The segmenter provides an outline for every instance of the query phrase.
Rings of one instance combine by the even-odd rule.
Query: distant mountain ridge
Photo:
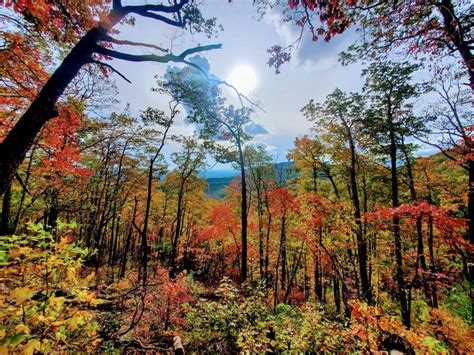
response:
[[[240,172],[236,170],[210,170],[202,173],[201,175],[205,177],[208,184],[208,188],[206,194],[210,197],[219,199],[225,197],[225,189],[238,175],[239,177]],[[288,173],[288,170],[294,168],[294,162],[281,162],[274,164],[276,173],[277,171],[277,176],[279,176],[284,180],[290,177],[294,177],[294,173]]]

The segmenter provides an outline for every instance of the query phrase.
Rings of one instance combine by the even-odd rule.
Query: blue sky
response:
[[[178,53],[190,46],[201,44],[221,43],[223,48],[204,54],[211,64],[211,72],[225,80],[236,66],[243,65],[252,67],[257,76],[257,88],[251,96],[260,102],[264,110],[257,110],[254,116],[254,121],[265,128],[268,133],[255,135],[254,141],[266,146],[277,161],[285,160],[288,149],[292,148],[295,137],[309,133],[310,125],[299,111],[311,98],[320,101],[337,87],[345,91],[356,91],[361,89],[363,81],[360,77],[362,67],[359,63],[344,68],[338,61],[338,53],[346,48],[355,38],[354,31],[350,31],[336,38],[328,44],[323,42],[312,42],[308,35],[304,37],[290,63],[282,67],[281,74],[277,75],[267,64],[268,59],[267,48],[275,44],[284,46],[293,42],[298,36],[297,28],[293,24],[284,22],[278,13],[268,13],[262,20],[257,20],[257,11],[250,0],[235,0],[230,3],[223,0],[208,0],[202,10],[206,16],[215,16],[225,29],[212,39],[181,32],[149,19],[137,18],[135,27],[123,27],[118,38],[152,43],[171,49],[174,53]],[[155,75],[163,75],[167,66],[155,63],[132,63],[116,61],[112,64],[131,80],[131,85],[117,78],[121,107],[130,102],[132,112],[137,113],[149,106],[166,109],[169,98],[151,91],[156,82]],[[186,125],[180,118],[173,128],[173,133],[191,135],[194,130],[192,126]],[[179,147],[173,143],[164,150],[167,155]],[[234,94],[229,90],[224,90],[230,101],[235,100]],[[128,52],[143,52],[143,48],[137,49],[123,47]],[[217,169],[231,169],[230,164],[225,166],[217,165]]]

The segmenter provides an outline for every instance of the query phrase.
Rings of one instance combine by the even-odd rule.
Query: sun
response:
[[[227,82],[232,85],[240,92],[243,94],[248,94],[252,92],[257,87],[258,83],[258,79],[255,70],[251,66],[245,65],[238,65],[232,70],[227,78]]]

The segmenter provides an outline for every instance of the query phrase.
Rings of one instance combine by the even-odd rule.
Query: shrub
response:
[[[0,277],[1,281],[0,302],[0,350],[22,351],[27,354],[32,354],[36,351],[51,352],[92,351],[101,342],[97,335],[97,324],[94,320],[94,312],[90,309],[97,304],[95,293],[89,290],[89,284],[94,275],[90,274],[86,277],[79,276],[83,268],[83,261],[88,252],[77,245],[68,234],[75,225],[58,222],[58,226],[55,232],[64,236],[55,240],[50,232],[46,231],[41,224],[28,224],[29,235],[5,236],[0,238]]]

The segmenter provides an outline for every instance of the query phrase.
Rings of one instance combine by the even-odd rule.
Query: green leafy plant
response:
[[[75,223],[66,224],[58,221],[55,233],[63,236],[56,240],[41,224],[28,224],[28,235],[3,236],[0,242],[0,255],[2,255],[0,269],[0,278],[3,286],[0,292],[0,349],[4,351],[21,351],[27,354],[37,352],[92,351],[100,342],[97,333],[97,324],[94,320],[93,308],[98,302],[95,293],[89,290],[89,284],[94,275],[82,276],[84,258],[90,252],[73,242],[70,232],[76,227]]]

